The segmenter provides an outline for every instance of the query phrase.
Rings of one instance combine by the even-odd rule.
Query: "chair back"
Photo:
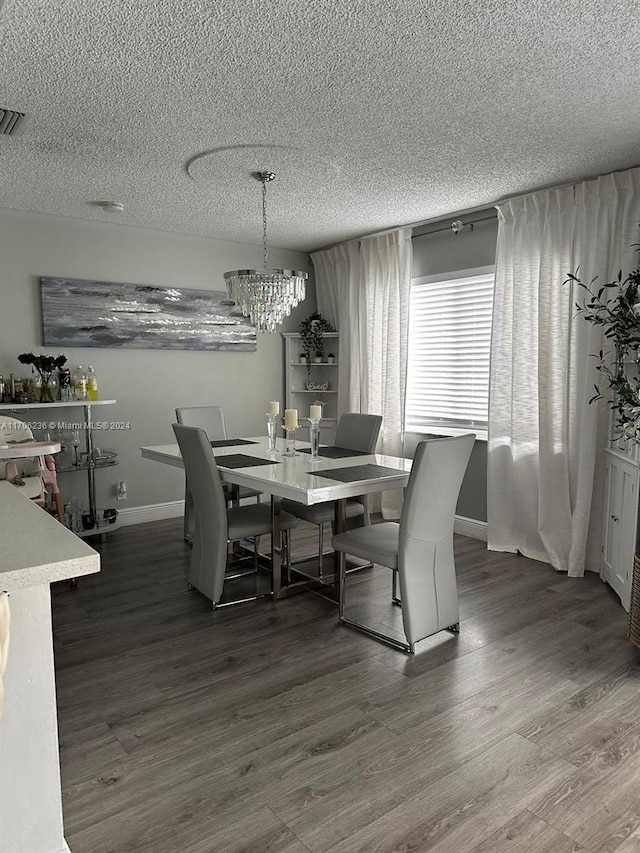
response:
[[[183,407],[175,409],[176,418],[179,424],[193,427],[197,427],[205,431],[210,441],[223,439],[227,438],[227,434],[223,409],[219,406],[198,406],[194,407]]]
[[[382,423],[382,417],[377,415],[354,413],[346,413],[340,416],[335,435],[334,446],[343,448],[373,453],[377,443]]]
[[[399,526],[398,566],[402,603],[403,622],[408,641],[414,642],[457,623],[459,619],[453,545],[453,532],[456,506],[463,479],[474,444],[475,435],[468,434],[455,437],[432,439],[419,442],[415,453]]]
[[[227,537],[228,531],[226,501],[220,476],[207,432],[200,428],[173,423],[173,429],[178,443],[193,499],[195,522],[189,580],[191,584],[214,601],[220,600],[224,582],[227,554]]]
[[[17,476],[25,481],[24,486],[19,486],[25,495],[33,499],[40,498],[44,491],[42,476],[44,465],[41,455],[31,457],[17,457],[13,459],[6,459],[0,460],[0,479],[11,479]],[[22,421],[16,418],[0,415],[0,444],[21,443],[25,441],[33,441],[34,437],[30,427]]]

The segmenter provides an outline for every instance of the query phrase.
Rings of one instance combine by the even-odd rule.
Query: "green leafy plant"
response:
[[[603,382],[595,385],[595,393],[588,403],[605,399],[615,412],[615,423],[625,437],[640,442],[640,378],[638,374],[640,338],[640,269],[636,269],[624,276],[621,270],[615,280],[596,286],[597,277],[586,283],[578,276],[579,270],[568,274],[564,284],[572,283],[583,289],[587,294],[581,303],[576,303],[577,312],[589,323],[602,326],[604,338],[611,344],[610,348],[604,347],[595,356],[598,360],[597,370],[601,373]],[[640,244],[634,244],[636,251],[640,250]]]
[[[322,357],[324,348],[323,337],[323,332],[336,332],[335,328],[324,318],[317,312],[313,312],[311,315],[301,322],[299,329],[301,337],[303,351],[307,360],[307,372],[310,373],[312,356]]]

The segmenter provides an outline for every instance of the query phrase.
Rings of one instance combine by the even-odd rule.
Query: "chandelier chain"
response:
[[[266,190],[266,185],[267,181],[265,177],[262,180],[262,198],[263,220],[263,257],[264,269],[267,269],[268,256],[267,239],[267,213]]]

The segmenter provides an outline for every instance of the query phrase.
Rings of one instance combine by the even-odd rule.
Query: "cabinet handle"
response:
[[[619,522],[620,520],[619,518],[614,515],[612,515],[611,518],[614,522]]]

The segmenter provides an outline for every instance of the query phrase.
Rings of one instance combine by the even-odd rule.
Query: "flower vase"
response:
[[[49,374],[39,374],[38,389],[38,401],[41,403],[52,403],[57,400],[59,391],[59,382],[54,372]]]

